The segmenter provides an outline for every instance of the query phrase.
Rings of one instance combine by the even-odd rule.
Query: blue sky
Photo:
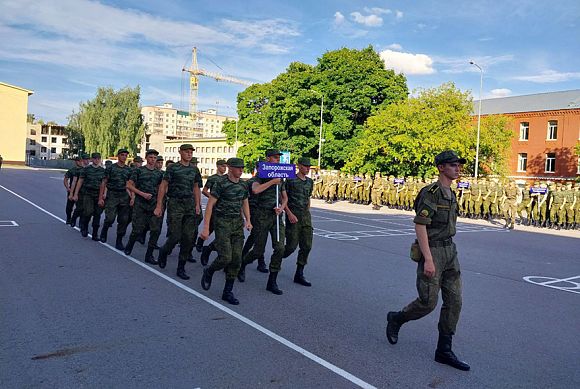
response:
[[[580,88],[580,2],[576,0],[546,1],[511,0],[499,1],[323,1],[309,0],[234,1],[138,0],[115,1],[64,0],[0,0],[0,81],[34,90],[35,94],[30,98],[29,111],[45,121],[52,120],[65,124],[67,115],[82,101],[93,97],[98,86],[123,87],[141,85],[143,105],[171,102],[186,109],[188,96],[186,79],[182,75],[181,68],[190,61],[191,47],[198,46],[200,67],[255,82],[268,82],[294,61],[314,64],[323,52],[343,47],[362,48],[371,44],[384,59],[387,66],[406,74],[410,89],[433,87],[452,80],[461,90],[472,90],[477,99],[479,92],[479,70],[468,63],[472,59],[484,69],[483,97],[517,95]],[[237,95],[244,87],[201,78],[199,91],[200,109],[217,108],[220,113],[233,114]]]

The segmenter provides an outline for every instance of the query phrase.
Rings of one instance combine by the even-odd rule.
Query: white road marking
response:
[[[523,277],[524,280],[533,284],[564,291],[580,294],[580,275],[562,279],[550,277],[538,276],[527,276]],[[561,284],[570,284],[570,287],[562,286],[556,286],[553,284]],[[578,282],[574,282],[571,280],[578,280]]]
[[[17,227],[19,226],[15,221],[11,220],[0,220],[0,227]]]
[[[54,179],[61,180],[65,177],[64,176],[62,177],[49,177],[50,179]]]
[[[106,243],[99,242],[100,244],[122,256],[146,270],[156,275],[177,287],[187,292],[255,329],[285,346],[295,351],[327,369],[351,382],[359,387],[367,389],[376,389],[376,387],[368,383],[348,372],[325,360],[312,353],[281,336],[273,332],[244,316],[200,293],[186,286],[146,264],[130,256],[128,256]],[[1,188],[10,193],[57,220],[65,224],[65,220],[37,205],[31,201],[1,185]]]

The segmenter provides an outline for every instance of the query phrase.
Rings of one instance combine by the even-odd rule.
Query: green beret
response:
[[[159,156],[159,154],[156,159],[156,161],[164,161],[164,160],[163,156]]]
[[[226,163],[230,167],[243,168],[244,166],[244,161],[242,160],[244,159],[232,157],[234,158],[229,158]]]
[[[74,156],[74,161],[81,161],[82,159],[82,157],[80,156],[76,156],[75,158]]]
[[[117,153],[117,155],[124,153],[128,153],[127,154],[129,153],[127,149],[125,148],[120,148]]]
[[[90,158],[89,154],[85,153],[84,152],[81,156],[82,159],[88,159]]]
[[[226,160],[222,159],[219,159],[218,161],[217,159],[216,166],[225,165],[227,163]]]
[[[101,158],[101,154],[97,152],[95,152],[91,154],[91,158],[95,159],[98,158],[100,159]]]
[[[458,162],[461,164],[465,164],[467,159],[463,158],[459,158],[459,157],[455,151],[450,150],[446,150],[439,154],[435,157],[435,166],[440,165],[446,163],[453,163]]]
[[[299,164],[310,167],[311,166],[312,166],[310,159],[311,158],[305,157],[300,157],[298,160],[298,164]]]
[[[180,151],[187,150],[194,150],[194,149],[193,145],[189,144],[182,144],[180,147]]]
[[[148,149],[145,154],[146,154],[146,156],[153,154],[158,155],[159,155],[159,152],[157,150],[153,149]]]
[[[268,149],[266,152],[266,157],[268,157],[276,155],[282,155],[282,154],[279,150],[275,149]]]
[[[135,156],[133,160],[133,162],[143,162],[143,161],[142,157],[138,156]]]

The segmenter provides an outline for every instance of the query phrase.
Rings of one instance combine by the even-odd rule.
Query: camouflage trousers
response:
[[[105,203],[105,217],[103,226],[106,228],[111,227],[117,218],[117,236],[125,236],[128,225],[130,221],[131,213],[131,209],[129,204],[130,198],[128,194],[125,190],[121,191],[115,191],[107,190],[107,197]]]
[[[89,191],[91,190],[83,191],[81,188],[81,192],[79,200],[81,204],[81,230],[83,227],[88,230],[88,226],[92,217],[92,226],[94,229],[98,229],[100,225],[100,219],[103,209],[98,205],[99,195],[98,191]]]
[[[310,211],[306,210],[307,211],[294,213],[298,219],[298,221],[292,224],[286,216],[286,229],[285,233],[286,237],[286,243],[283,257],[286,258],[290,256],[299,246],[299,250],[297,260],[297,265],[306,266],[308,261],[308,257],[312,247],[313,235],[313,230]]]
[[[270,262],[269,269],[272,272],[280,272],[285,246],[285,231],[282,216],[279,217],[280,221],[279,226],[279,240],[277,240],[277,219],[276,215],[272,209],[267,209],[256,207],[255,212],[254,219],[256,223],[253,225],[255,240],[252,249],[244,256],[242,261],[243,265],[249,264],[259,258],[263,257],[269,234],[271,238],[273,251]]]
[[[504,212],[506,220],[507,222],[508,218],[512,225],[513,223],[514,225],[515,221],[517,215],[518,209],[516,200],[509,200],[509,199],[505,201],[504,207],[505,211]]]
[[[451,335],[455,333],[461,310],[462,304],[462,296],[461,273],[455,244],[451,243],[450,245],[438,247],[430,247],[435,266],[435,275],[431,278],[426,277],[423,273],[424,267],[424,260],[420,261],[417,268],[417,277],[416,284],[419,297],[404,308],[403,308],[401,317],[403,322],[420,319],[434,310],[437,306],[439,290],[441,290],[443,303],[441,309],[438,327],[440,333]]]
[[[68,197],[70,193],[67,191],[66,195],[67,195],[65,212],[66,214],[66,219],[67,221],[71,219],[75,203],[74,201],[69,199]]]
[[[215,239],[212,244],[216,249],[218,256],[209,267],[209,270],[213,272],[225,269],[226,276],[226,280],[233,280],[237,277],[242,261],[242,250],[244,242],[243,219],[239,216],[233,217],[221,217],[217,215],[212,215],[211,221],[214,226],[215,235]]]
[[[133,208],[132,221],[132,229],[130,237],[130,240],[135,241],[148,230],[150,231],[148,246],[150,248],[154,248],[157,244],[161,231],[163,219],[155,216],[154,211],[156,204],[155,199],[148,201],[137,195]]]
[[[170,253],[178,243],[180,244],[179,261],[186,261],[189,257],[189,255],[193,248],[198,222],[200,215],[195,216],[195,200],[191,198],[180,199],[176,198],[169,198],[167,204],[167,212],[169,223],[169,235],[164,245],[161,248],[159,252]]]
[[[381,201],[382,193],[380,189],[373,189],[371,193],[371,201],[373,205],[381,205]]]

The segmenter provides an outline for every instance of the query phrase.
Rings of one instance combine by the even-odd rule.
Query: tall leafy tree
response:
[[[144,134],[145,127],[139,108],[140,87],[134,88],[127,87],[116,91],[111,88],[98,88],[95,98],[80,104],[78,113],[69,116],[69,128],[76,128],[84,136],[84,147],[86,151],[99,152],[105,157],[114,155],[119,148],[127,148],[134,156],[137,152],[139,143]]]

